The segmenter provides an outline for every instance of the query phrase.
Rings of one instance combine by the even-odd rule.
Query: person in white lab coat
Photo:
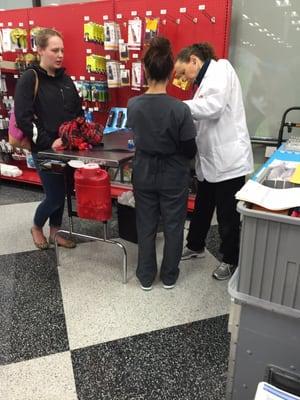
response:
[[[182,255],[182,260],[205,256],[205,242],[215,208],[218,222],[221,241],[220,251],[223,255],[223,260],[213,272],[213,277],[219,280],[226,280],[231,276],[238,263],[240,218],[236,208],[235,193],[245,184],[245,176],[253,171],[253,157],[249,135],[247,127],[240,83],[238,78],[232,66],[228,60],[222,59],[217,60],[214,50],[209,43],[199,43],[182,49],[176,57],[175,72],[177,78],[192,82],[196,87],[195,93],[192,100],[184,101],[190,108],[197,132],[196,142],[198,151],[196,156],[195,167],[197,178],[197,191],[194,209],[187,238],[187,244]]]

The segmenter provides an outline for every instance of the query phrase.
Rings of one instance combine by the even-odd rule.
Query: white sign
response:
[[[288,400],[300,400],[300,397],[296,396],[285,391],[279,389],[269,384],[264,382],[259,382],[257,390],[256,395],[254,400],[283,400],[281,399]]]

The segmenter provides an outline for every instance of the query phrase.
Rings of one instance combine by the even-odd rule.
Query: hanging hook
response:
[[[186,13],[183,13],[183,17],[184,16],[190,21],[194,23],[197,23],[198,21],[198,19],[197,18],[190,15]]]
[[[168,20],[178,25],[180,24],[180,18],[177,18],[177,19],[173,17],[168,15],[167,13],[165,16],[165,18],[166,19],[162,20],[162,24],[165,25],[166,25],[167,20]]]
[[[209,19],[211,23],[216,23],[216,18],[215,16],[211,16],[205,9],[205,5],[199,5],[198,8],[202,13],[205,17]]]

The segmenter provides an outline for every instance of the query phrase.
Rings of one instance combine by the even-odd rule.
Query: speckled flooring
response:
[[[137,284],[134,273],[137,254],[136,245],[122,240],[128,252],[128,284],[122,285],[122,256],[118,248],[99,242],[80,243],[75,250],[61,249],[60,254],[60,267],[56,266],[54,250],[39,251],[34,248],[29,231],[34,210],[43,196],[39,188],[15,185],[0,180],[0,399],[11,400],[157,400],[225,400],[226,375],[229,346],[229,336],[227,332],[227,317],[230,301],[227,291],[227,282],[216,282],[210,276],[217,262],[218,254],[218,242],[217,225],[210,228],[206,258],[182,262],[180,266],[181,273],[176,288],[170,291],[164,290],[157,280],[151,293],[142,291]],[[74,219],[75,230],[97,236],[102,234],[101,224]],[[115,213],[109,227],[111,236],[118,237],[117,219]],[[162,253],[163,237],[160,233],[157,239],[158,261]]]

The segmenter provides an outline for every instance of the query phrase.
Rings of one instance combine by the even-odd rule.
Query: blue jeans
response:
[[[65,183],[63,174],[55,173],[49,171],[41,170],[37,162],[37,154],[33,153],[32,156],[42,183],[44,191],[46,197],[39,205],[36,210],[34,217],[34,224],[41,228],[45,225],[48,218],[50,227],[60,227],[62,223],[62,219],[64,210],[65,198],[66,194]]]

